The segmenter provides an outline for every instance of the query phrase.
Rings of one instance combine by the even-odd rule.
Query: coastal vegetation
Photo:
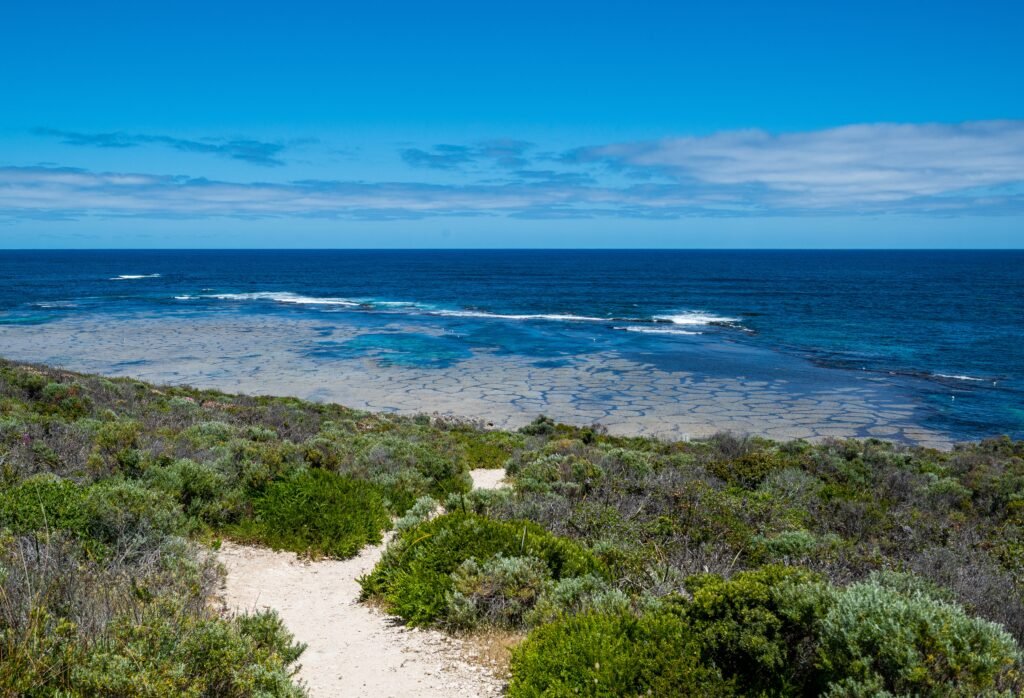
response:
[[[224,537],[312,556],[350,557],[394,526],[396,533],[377,567],[361,580],[364,596],[412,624],[468,633],[498,630],[521,638],[510,654],[510,696],[740,695],[921,696],[1019,695],[1024,686],[1024,443],[999,438],[943,452],[875,440],[780,443],[725,434],[704,441],[674,442],[606,435],[599,427],[574,428],[541,418],[517,432],[489,431],[470,421],[368,413],[288,398],[254,397],[77,374],[51,368],[0,362],[0,695],[299,696],[294,674],[303,649],[272,612],[228,617],[214,603],[221,574],[211,552]],[[507,468],[510,488],[471,492],[470,468]]]

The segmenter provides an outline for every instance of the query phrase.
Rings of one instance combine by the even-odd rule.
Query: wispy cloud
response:
[[[28,167],[0,167],[0,214],[21,217],[133,216],[140,217],[210,217],[223,216],[247,218],[295,217],[378,218],[419,218],[430,216],[497,215],[539,217],[644,216],[661,217],[697,213],[702,203],[675,189],[647,185],[616,189],[547,180],[490,184],[444,185],[419,182],[374,182],[305,180],[283,183],[217,181],[199,178],[128,173],[94,172],[72,168]]]
[[[474,161],[470,148],[466,146],[443,144],[434,145],[430,151],[416,148],[401,149],[400,154],[405,162],[414,167],[423,167],[437,169],[455,169],[463,165]]]
[[[400,151],[400,155],[405,162],[411,166],[447,170],[459,169],[465,166],[473,164],[495,165],[501,168],[509,169],[526,167],[529,163],[525,153],[533,146],[529,142],[511,139],[495,139],[469,145],[438,144],[427,150],[416,148],[408,148]]]
[[[517,140],[433,147],[419,165],[428,169],[418,181],[349,181],[322,179],[279,182],[233,181],[144,173],[101,172],[57,167],[0,167],[0,216],[9,218],[109,216],[158,217],[318,217],[378,219],[484,215],[529,218],[597,217],[604,216],[653,218],[891,214],[935,216],[1024,214],[1024,121],[994,121],[952,125],[871,124],[808,132],[772,135],[761,131],[726,132],[707,136],[584,147],[564,153],[558,170],[527,167],[529,144]],[[431,181],[429,169],[459,169],[458,183]],[[608,173],[608,169],[646,176],[640,180]]]
[[[234,139],[212,138],[197,140],[185,139],[162,135],[125,133],[121,132],[99,133],[84,133],[45,128],[38,128],[33,130],[36,135],[57,138],[66,145],[106,148],[131,148],[146,145],[161,145],[185,152],[212,154],[263,166],[280,166],[286,163],[279,157],[286,148],[286,144],[247,139]]]
[[[944,198],[949,205],[1020,192],[1017,186],[1024,181],[1024,121],[987,121],[958,124],[862,124],[809,132],[773,134],[758,130],[724,132],[702,137],[688,137],[578,148],[563,155],[563,162],[577,164],[599,164],[641,175],[659,177],[702,190],[740,196],[751,204],[767,209],[812,210],[878,210],[913,207],[915,202],[935,206]]]

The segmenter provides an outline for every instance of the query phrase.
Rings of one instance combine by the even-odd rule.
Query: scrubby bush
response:
[[[507,501],[512,497],[512,492],[507,488],[499,488],[497,489],[474,489],[465,493],[452,493],[445,500],[445,509],[449,511],[459,511],[487,515]]]
[[[437,501],[429,496],[425,496],[416,500],[412,507],[400,518],[395,523],[395,530],[400,531],[416,526],[427,520],[438,511],[439,505]]]
[[[513,650],[508,695],[512,698],[538,698],[542,696],[588,696],[606,698],[643,696],[718,697],[735,695],[733,688],[715,668],[701,663],[696,645],[686,624],[678,615],[665,611],[647,613],[637,616],[631,613],[584,613],[541,626],[532,632],[524,642]]]
[[[67,383],[54,381],[45,384],[38,394],[38,402],[40,406],[40,411],[44,414],[56,414],[67,419],[75,419],[83,416],[88,413],[91,403],[88,397],[84,395],[82,386],[76,383]]]
[[[208,524],[217,524],[222,522],[228,517],[224,509],[224,499],[228,485],[227,478],[218,470],[209,463],[198,463],[190,459],[180,459],[166,465],[155,466],[147,470],[144,478],[150,486],[166,493],[175,499],[181,506],[186,515],[195,517]]]
[[[821,622],[818,664],[825,680],[837,684],[834,695],[850,694],[845,686],[879,687],[893,695],[943,696],[948,695],[979,695],[999,691],[1016,692],[1022,690],[1020,650],[1011,636],[999,626],[967,615],[959,606],[934,597],[925,586],[907,584],[905,580],[876,576],[864,582],[851,585],[837,594],[833,603]]]
[[[353,557],[364,545],[380,543],[382,531],[390,525],[390,518],[379,489],[371,483],[342,476],[320,469],[301,470],[288,479],[270,484],[260,498],[255,501],[253,516],[232,528],[232,533],[241,539],[263,543],[271,547],[316,556],[324,555],[341,558]]]
[[[448,432],[452,439],[462,447],[466,463],[469,469],[484,468],[492,469],[503,468],[516,449],[521,448],[526,441],[521,435],[508,432],[496,431],[484,431],[472,429],[457,429]]]
[[[556,579],[595,572],[599,566],[595,558],[583,548],[566,539],[555,536],[533,523],[518,521],[503,522],[461,512],[453,512],[399,532],[371,573],[360,580],[364,597],[380,598],[390,610],[414,625],[424,625],[442,620],[446,612],[449,596],[456,590],[452,575],[465,561],[472,560],[479,565],[499,555],[511,558],[533,557],[543,562],[549,576]]]
[[[84,535],[88,518],[84,510],[85,489],[72,481],[48,475],[39,475],[26,479],[11,487],[0,489],[0,528],[5,528],[17,534],[48,530],[65,530]]]
[[[229,620],[181,612],[179,608],[157,604],[145,609],[139,617],[119,617],[112,623],[102,643],[83,643],[73,622],[54,618],[42,611],[34,615],[26,635],[16,638],[8,631],[0,631],[0,694],[31,697],[59,695],[78,696],[221,696],[225,698],[249,698],[257,696],[289,698],[304,696],[305,692],[292,682],[292,666],[302,651],[272,612]]]
[[[505,557],[499,554],[482,563],[472,558],[465,560],[451,575],[453,590],[448,598],[445,619],[450,625],[457,627],[473,627],[483,624],[494,627],[517,628],[523,624],[524,617],[535,605],[543,592],[551,574],[544,561],[533,556]]]
[[[818,577],[798,568],[771,566],[739,574],[728,580],[712,574],[690,578],[686,584],[693,598],[685,607],[685,618],[699,644],[699,652],[704,662],[719,668],[725,677],[733,679],[744,692],[781,695],[799,693],[812,682],[816,623],[831,603],[830,589]]]
[[[1020,649],[1000,626],[967,616],[960,607],[939,597],[945,593],[914,575],[886,573],[838,590],[805,570],[775,566],[740,574],[730,580],[708,574],[687,581],[692,599],[675,598],[639,614],[626,608],[587,612],[539,626],[513,654],[510,696],[568,695],[739,695],[918,696],[1019,695],[1023,688]],[[657,628],[657,633],[642,632],[644,628]],[[661,655],[652,651],[661,642]]]
[[[628,596],[620,590],[613,588],[604,578],[591,574],[574,577],[566,577],[548,582],[534,607],[527,615],[525,619],[527,626],[533,627],[558,620],[567,616],[586,612],[621,613],[631,610],[631,602]]]

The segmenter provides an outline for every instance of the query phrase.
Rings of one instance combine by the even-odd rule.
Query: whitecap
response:
[[[327,305],[351,307],[360,307],[360,303],[349,299],[329,297],[315,297],[305,296],[289,292],[252,292],[250,293],[229,293],[204,295],[203,298],[208,298],[233,301],[260,300],[272,301],[282,303],[305,305]]]
[[[691,336],[704,334],[702,332],[665,327],[649,326],[617,326],[612,329],[623,331],[642,333],[646,334],[669,335],[686,335]]]
[[[77,303],[70,301],[53,301],[51,302],[37,302],[33,304],[34,306],[45,309],[69,309],[78,307]]]
[[[117,276],[110,279],[111,280],[134,280],[150,278],[158,278],[161,276],[158,272],[154,274],[138,275],[126,274]]]
[[[935,376],[933,377],[948,379],[964,381],[979,382],[985,382],[986,379],[974,377],[963,375],[954,375],[946,374],[936,373],[931,375]]]
[[[674,314],[654,316],[653,320],[656,322],[663,322],[686,326],[729,325],[735,326],[739,323],[738,319],[734,318],[719,316],[708,313],[693,311]]]
[[[610,318],[603,318],[587,316],[581,316],[570,314],[504,314],[470,310],[433,310],[426,313],[428,314],[449,317],[459,317],[482,318],[529,321],[528,320],[564,321],[569,322],[606,322]]]

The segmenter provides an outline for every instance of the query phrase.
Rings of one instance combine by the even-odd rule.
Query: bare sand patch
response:
[[[505,480],[506,474],[504,469],[477,469],[470,471],[474,489],[498,489],[507,486]]]
[[[473,649],[439,631],[405,628],[400,621],[358,601],[360,589],[356,578],[370,571],[382,553],[383,546],[369,546],[353,559],[308,561],[299,559],[295,554],[224,542],[217,556],[228,572],[223,594],[225,606],[232,611],[274,608],[290,631],[308,646],[300,661],[302,666],[298,675],[314,698],[360,696],[385,698],[499,696],[504,686],[493,670],[469,659]]]
[[[384,545],[367,547],[351,560],[304,560],[291,553],[223,542],[217,557],[228,571],[222,597],[227,610],[236,612],[267,608],[275,609],[296,639],[307,644],[298,675],[314,698],[362,696],[377,698],[442,698],[499,696],[503,691],[500,663],[479,639],[461,640],[435,630],[409,629],[401,621],[359,601],[359,577],[369,572],[381,557],[387,540]],[[504,469],[471,471],[475,488],[503,487]]]

